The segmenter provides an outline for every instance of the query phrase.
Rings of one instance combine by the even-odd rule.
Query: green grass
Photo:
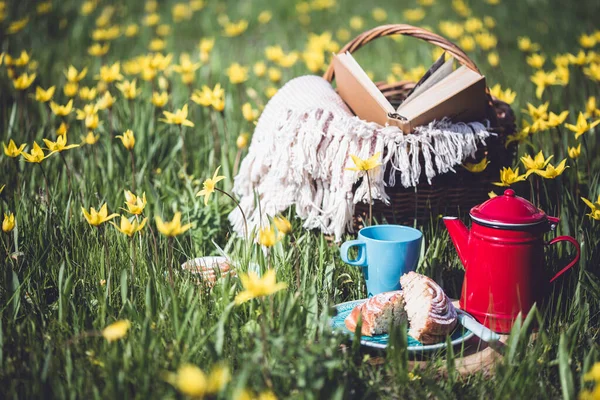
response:
[[[190,117],[196,127],[185,129],[189,175],[181,174],[181,147],[178,130],[159,121],[160,112],[150,104],[152,86],[137,79],[143,92],[129,104],[113,86],[110,91],[118,97],[110,121],[105,110],[100,112],[99,143],[64,152],[73,175],[73,191],[69,191],[65,165],[57,154],[42,163],[49,182],[50,199],[46,197],[44,179],[38,166],[1,155],[0,162],[0,211],[15,213],[18,226],[9,234],[1,232],[0,295],[0,393],[2,398],[172,398],[180,396],[164,377],[186,361],[207,371],[218,362],[228,366],[233,377],[219,397],[228,399],[245,387],[256,393],[271,390],[280,398],[575,398],[586,386],[582,376],[600,356],[599,336],[600,282],[599,222],[588,218],[581,197],[596,199],[600,191],[597,131],[587,132],[582,156],[559,179],[543,181],[537,194],[546,213],[562,217],[557,233],[577,236],[582,248],[582,259],[574,270],[556,282],[549,305],[517,324],[508,343],[504,360],[495,367],[493,378],[478,374],[462,378],[451,368],[442,378],[436,367],[452,364],[452,356],[435,358],[426,370],[411,370],[402,335],[395,337],[382,366],[368,363],[373,356],[355,345],[341,348],[346,339],[331,334],[328,321],[333,304],[366,296],[360,272],[340,262],[338,248],[318,232],[305,231],[290,209],[293,232],[272,248],[267,257],[256,245],[245,255],[243,242],[231,233],[226,217],[235,205],[216,192],[207,207],[194,195],[219,164],[228,179],[219,186],[231,190],[237,135],[254,127],[242,118],[241,105],[248,100],[256,107],[266,103],[265,88],[278,85],[252,75],[243,85],[231,85],[224,71],[233,61],[249,66],[264,58],[264,46],[280,44],[286,52],[304,49],[308,34],[347,28],[352,15],[364,16],[365,29],[377,25],[371,16],[372,3],[340,1],[332,10],[310,11],[310,25],[301,25],[292,2],[212,2],[188,20],[172,24],[171,1],[159,5],[162,22],[172,25],[165,52],[190,54],[197,60],[197,42],[204,37],[217,37],[209,62],[198,70],[192,88],[221,83],[226,91],[224,115],[190,104]],[[517,49],[517,37],[526,35],[542,45],[547,70],[555,53],[578,53],[578,36],[595,30],[598,7],[595,1],[579,1],[566,8],[560,1],[505,1],[496,6],[470,1],[474,16],[495,18],[500,65],[494,69],[487,62],[487,53],[478,48],[469,53],[486,76],[490,86],[498,83],[519,93],[513,106],[520,122],[525,104],[550,101],[550,111],[571,111],[567,121],[573,123],[590,95],[600,95],[597,82],[590,81],[577,66],[570,66],[570,84],[547,89],[542,100],[536,100],[524,54]],[[16,56],[26,49],[38,63],[35,86],[58,85],[54,100],[65,105],[63,70],[70,64],[90,69],[81,85],[92,86],[100,66],[146,53],[153,31],[142,25],[136,38],[117,37],[103,61],[87,54],[96,17],[100,15],[103,3],[89,16],[80,16],[78,1],[55,1],[50,15],[36,16],[34,1],[7,2],[6,20],[0,23],[0,51]],[[238,272],[244,272],[252,260],[263,270],[272,265],[288,289],[268,298],[233,307],[233,299],[242,288],[238,279],[224,279],[211,289],[194,283],[194,277],[178,271],[178,265],[190,258],[218,253],[212,240],[240,261]],[[135,131],[136,191],[148,195],[145,213],[157,238],[148,230],[135,239],[135,278],[131,275],[132,254],[129,239],[107,224],[100,230],[87,225],[80,208],[97,207],[105,201],[113,213],[124,204],[123,190],[132,188],[129,154],[113,136],[128,129]],[[0,142],[31,143],[54,137],[60,119],[48,115],[46,106],[16,92],[3,64],[0,68]],[[419,227],[425,232],[425,246],[419,269],[442,283],[450,296],[459,296],[463,270],[440,219],[434,218]],[[384,37],[357,52],[358,61],[383,81],[395,62],[406,68],[430,64],[432,46],[407,38],[399,43]],[[532,147],[522,143],[519,154],[552,153],[556,164],[566,156],[567,147],[576,144],[573,134],[562,128],[535,134]],[[173,241],[173,262],[169,259],[168,240],[157,233],[154,215],[170,219],[176,210],[195,226]],[[453,11],[450,2],[438,0],[418,25],[437,29],[441,20],[465,21]],[[144,13],[142,2],[117,2],[112,24],[140,23]],[[241,37],[224,38],[216,17],[223,12],[232,20],[249,19],[250,27]],[[116,319],[130,319],[132,326],[126,338],[110,344],[97,333]],[[189,99],[190,91],[173,71],[169,78],[171,98],[166,110],[178,109]],[[569,247],[547,250],[548,275],[571,258]],[[388,22],[405,22],[403,10],[418,7],[411,1],[387,4]],[[16,35],[4,34],[9,22],[30,14],[28,26]],[[70,115],[69,142],[77,142],[87,131]],[[282,82],[308,72],[303,61],[283,71]],[[266,26],[256,23],[257,14],[266,9],[272,10],[273,19]],[[169,285],[168,270],[171,261],[176,268],[174,286]],[[215,137],[225,146],[216,152]],[[258,92],[255,99],[248,95],[250,87]],[[519,192],[529,197],[527,183]],[[76,98],[78,109],[86,103]]]

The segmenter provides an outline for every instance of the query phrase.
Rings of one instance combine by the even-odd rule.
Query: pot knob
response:
[[[512,189],[507,189],[504,191],[504,195],[507,196],[511,197],[515,197],[515,191]]]

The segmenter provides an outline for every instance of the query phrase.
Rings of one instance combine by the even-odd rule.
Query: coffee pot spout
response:
[[[448,230],[450,237],[456,249],[463,266],[467,269],[469,256],[469,239],[470,231],[464,224],[461,220],[456,217],[444,217],[443,221],[445,225]]]

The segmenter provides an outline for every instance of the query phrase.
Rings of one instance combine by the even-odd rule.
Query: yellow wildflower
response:
[[[237,148],[241,150],[247,148],[249,141],[249,134],[247,133],[241,133],[236,140],[236,144]]]
[[[95,134],[91,131],[88,131],[87,135],[85,136],[82,135],[81,138],[82,142],[81,144],[93,145],[94,144],[99,140],[99,135],[93,135]]]
[[[15,225],[15,217],[13,213],[9,212],[8,214],[4,212],[4,218],[2,224],[2,228],[3,232],[7,233],[12,231],[14,229]]]
[[[466,32],[473,33],[483,30],[483,23],[481,19],[475,17],[471,17],[466,20],[464,24]]]
[[[463,50],[468,52],[474,50],[476,46],[476,43],[473,37],[469,36],[463,36],[459,41],[459,45]]]
[[[95,99],[97,94],[97,89],[95,88],[83,87],[79,89],[79,97],[83,100],[87,101],[91,101]]]
[[[37,143],[38,142],[34,142],[33,145],[32,149],[30,153],[22,152],[22,156],[24,157],[27,162],[34,163],[41,163],[45,158],[49,157],[52,153],[47,155],[45,155],[42,149]]]
[[[21,51],[21,52],[18,58],[12,59],[11,63],[8,55],[7,56],[7,61],[6,65],[23,66],[27,65],[29,63],[30,59],[30,58],[29,54],[25,51]]]
[[[491,29],[495,28],[496,24],[496,22],[493,17],[489,16],[484,16],[483,20],[484,24],[487,28]]]
[[[168,237],[174,237],[184,233],[191,228],[192,224],[190,223],[181,226],[181,212],[176,212],[171,222],[165,222],[158,216],[155,217],[155,221],[158,229],[160,233]]]
[[[208,381],[205,373],[201,369],[194,365],[190,364],[183,364],[178,369],[176,374],[169,374],[167,377],[167,381],[172,385],[180,392],[184,395],[194,398],[203,398],[208,390]]]
[[[135,143],[135,139],[134,134],[132,130],[128,129],[122,134],[124,135],[117,135],[116,138],[119,138],[122,142],[123,145],[127,150],[132,151],[134,147]]]
[[[500,182],[493,182],[494,185],[499,186],[509,186],[514,183],[525,180],[527,175],[519,175],[519,170],[518,166],[514,171],[509,167],[507,167],[502,169],[500,172]]]
[[[270,86],[265,89],[265,93],[268,98],[271,98],[277,93],[278,89],[276,87]]]
[[[281,46],[277,45],[278,46],[267,46],[265,49],[265,54],[266,58],[270,61],[277,62],[281,60],[281,58],[283,58],[285,54],[282,49]]]
[[[297,61],[299,57],[298,53],[296,52],[289,52],[291,53],[287,54],[280,58],[278,62],[277,62],[280,66],[284,68],[288,68],[294,65]]]
[[[150,41],[150,42],[148,46],[148,50],[156,52],[161,51],[165,49],[166,47],[166,42],[163,40],[159,38],[155,38]]]
[[[14,34],[20,31],[25,28],[29,21],[29,17],[25,17],[21,19],[14,21],[10,23],[7,29],[7,33],[10,34]]]
[[[487,57],[489,65],[493,67],[494,67],[498,66],[500,61],[499,56],[497,52],[490,52]]]
[[[240,274],[240,279],[245,290],[241,292],[235,297],[235,304],[238,305],[255,298],[267,296],[275,293],[286,288],[287,284],[282,282],[278,283],[276,281],[276,273],[274,269],[269,269],[261,279],[255,272],[251,271],[247,274]]]
[[[302,53],[302,57],[304,61],[307,68],[313,73],[320,71],[323,67],[325,62],[325,58],[323,52],[318,50],[312,49],[308,49]]]
[[[497,39],[496,36],[490,33],[486,32],[482,33],[480,33],[475,36],[475,39],[477,43],[482,49],[486,51],[496,47],[497,43]]]
[[[542,104],[537,107],[533,106],[532,104],[528,102],[527,105],[527,110],[523,110],[526,114],[530,115],[533,120],[542,119],[547,119],[548,117],[548,112],[549,102],[547,102]]]
[[[498,196],[494,191],[490,191],[489,193],[488,191],[488,196],[490,199]]]
[[[88,47],[88,54],[92,56],[99,57],[106,55],[108,52],[110,47],[109,43],[104,43],[106,44],[102,45],[99,43],[94,43],[92,46]]]
[[[582,34],[579,38],[579,44],[584,48],[592,48],[596,45],[597,41],[596,37],[594,35],[590,35]]]
[[[589,217],[596,220],[600,220],[600,196],[599,194],[597,201],[594,203],[587,199],[582,197],[581,198],[588,207],[590,207],[590,213],[586,214]],[[597,363],[594,367],[593,371],[588,372],[584,377],[584,380],[592,380],[600,381],[600,372],[596,367]]]
[[[30,87],[36,77],[36,74],[32,74],[30,75],[26,73],[24,73],[12,81],[15,88],[15,89],[20,90],[24,90]]]
[[[440,30],[443,35],[453,40],[455,40],[462,36],[464,31],[464,27],[459,23],[451,21],[443,21],[438,24]]]
[[[245,119],[250,122],[252,122],[256,120],[258,116],[259,111],[255,109],[253,109],[250,103],[244,103],[242,107],[242,114],[244,118]]]
[[[577,55],[569,54],[568,53],[568,58],[570,63],[574,65],[578,65],[580,66],[584,65],[587,61],[587,57],[584,51],[580,50]]]
[[[552,112],[549,113],[548,119],[547,123],[548,127],[555,127],[560,125],[564,123],[565,120],[569,113],[569,111],[562,111],[560,114],[556,114]]]
[[[71,64],[65,72],[64,70],[65,78],[66,76],[68,82],[77,83],[79,82],[86,76],[87,72],[87,67],[84,67],[81,71],[77,71],[77,69],[72,65]]]
[[[84,208],[82,206],[82,212],[87,222],[91,225],[97,227],[106,222],[120,215],[115,213],[108,215],[107,205],[103,204],[98,212],[94,207],[91,207],[89,212]]]
[[[204,0],[190,0],[189,3],[190,9],[193,11],[199,11],[203,9],[205,5],[205,4]]]
[[[545,170],[541,170],[539,169],[531,171],[531,172],[543,177],[547,179],[553,179],[562,174],[567,167],[569,166],[565,166],[567,159],[563,159],[555,168],[552,164],[547,163]],[[530,173],[530,171],[528,171],[528,176]]]
[[[508,88],[503,91],[500,85],[501,84],[497,84],[490,88],[490,94],[499,100],[504,102],[510,105],[511,104],[513,103],[515,99],[517,94],[515,92]]]
[[[262,61],[261,61],[254,63],[253,70],[254,74],[258,77],[260,77],[264,76],[267,70],[266,64]]]
[[[161,118],[159,120],[168,124],[172,124],[191,127],[194,127],[194,125],[191,121],[187,119],[188,111],[188,106],[186,103],[181,109],[177,110],[173,113],[166,111],[162,111],[166,118]]]
[[[239,84],[245,82],[248,78],[248,68],[244,67],[237,63],[234,63],[230,65],[226,71],[227,76],[232,84]]]
[[[473,173],[478,173],[484,171],[487,167],[490,162],[490,161],[487,160],[487,157],[485,157],[478,163],[467,163],[463,164],[463,167],[469,171]]]
[[[96,104],[87,104],[82,108],[84,109],[77,109],[76,112],[76,119],[79,120],[85,120],[88,116],[92,116],[97,114],[98,109]]]
[[[136,35],[139,31],[139,27],[137,24],[133,23],[126,26],[124,33],[126,37],[132,37]]]
[[[102,335],[109,343],[117,340],[121,339],[126,336],[127,333],[131,326],[130,321],[126,320],[119,320],[109,325],[102,330]]]
[[[148,219],[149,218],[143,218],[141,222],[138,222],[135,218],[132,223],[126,216],[121,216],[120,225],[118,225],[111,221],[110,223],[117,228],[116,229],[127,236],[131,237],[137,232],[141,231],[144,227]]]
[[[192,13],[188,4],[182,3],[176,3],[172,8],[172,13],[173,21],[176,23],[182,21],[186,19],[190,19],[192,15]]]
[[[119,81],[123,79],[123,75],[120,72],[120,62],[117,62],[111,65],[104,65],[100,67],[99,75],[96,76],[95,79],[98,79],[106,83],[110,83],[115,81]]]
[[[347,29],[345,28],[341,28],[336,31],[336,38],[339,40],[344,42],[349,40],[351,36],[351,32]]]
[[[47,102],[51,100],[55,92],[55,86],[52,86],[45,90],[41,87],[39,85],[36,89],[35,100],[39,102],[43,103]]]
[[[173,70],[178,73],[182,74],[195,72],[200,66],[200,63],[193,63],[189,54],[187,53],[182,53],[180,56],[180,64],[173,66]]]
[[[125,200],[126,198],[125,204],[127,207],[126,211],[132,214],[136,215],[140,215],[143,211],[147,203],[145,192],[143,192],[141,197],[136,195],[130,191],[125,190]],[[121,208],[124,210],[126,209]]]
[[[159,15],[155,13],[153,13],[146,15],[143,19],[143,24],[147,26],[155,26],[159,24],[160,20],[160,15]]]
[[[526,58],[527,64],[532,67],[537,69],[541,69],[543,66],[545,62],[546,58],[544,55],[538,54],[532,54]]]
[[[553,157],[553,155],[547,158],[544,157],[543,151],[541,151],[533,158],[529,155],[521,157],[521,161],[527,170],[526,177],[535,171],[544,169],[549,162]]]
[[[587,67],[583,69],[584,74],[590,79],[596,82],[600,82],[600,63],[592,63]]]
[[[92,13],[95,9],[97,5],[97,1],[95,0],[88,0],[84,2],[83,1],[80,11],[83,16],[86,16]]]
[[[590,96],[587,101],[586,104],[586,110],[584,114],[585,119],[586,118],[592,118],[595,116],[600,116],[600,109],[597,108],[596,97],[594,96]]]
[[[79,84],[76,82],[67,82],[63,88],[64,95],[70,98],[74,97],[77,93],[79,88]]]
[[[580,156],[581,152],[581,143],[578,143],[580,144],[576,147],[568,147],[568,153],[569,157],[573,159],[577,159]]]
[[[355,16],[351,18],[349,22],[350,27],[354,30],[359,30],[363,29],[364,24],[364,20],[360,17],[359,16]]]
[[[404,10],[403,15],[406,20],[410,22],[416,22],[420,21],[425,17],[425,13],[424,9],[420,8],[416,8],[414,9],[410,9]]]
[[[27,144],[23,144],[17,147],[13,139],[10,139],[8,146],[7,145],[3,143],[4,153],[7,157],[15,158],[21,155]]]
[[[279,233],[287,234],[291,232],[292,228],[290,221],[286,218],[282,216],[276,216],[273,220],[273,221]]]
[[[52,152],[60,152],[74,148],[79,147],[79,144],[75,144],[67,145],[67,135],[59,135],[55,143],[50,140],[44,138],[43,140],[46,145],[48,150]]]
[[[61,122],[58,129],[56,130],[56,134],[59,136],[63,136],[67,134],[68,130],[68,126],[65,122]]]
[[[97,100],[96,106],[98,110],[110,109],[114,104],[116,100],[116,98],[111,95],[109,91],[106,91],[102,97]]]
[[[238,36],[245,32],[248,26],[248,21],[244,19],[239,20],[241,21],[235,22],[227,22],[224,26],[224,33],[223,31],[224,36],[233,37]]]
[[[273,82],[279,82],[281,79],[282,74],[280,69],[275,68],[272,67],[268,69],[268,73],[269,79]]]
[[[260,24],[267,24],[272,18],[272,12],[268,10],[264,10],[259,14],[257,19]]]
[[[350,156],[354,163],[356,167],[349,167],[345,169],[355,171],[368,171],[373,169],[381,165],[380,159],[381,153],[379,152],[369,158],[365,160],[363,160],[358,157],[354,155],[350,155]]]
[[[204,205],[208,205],[209,198],[212,193],[214,193],[216,183],[227,178],[224,176],[219,176],[218,173],[220,166],[219,166],[214,173],[212,178],[206,179],[203,183],[203,189],[196,194],[196,197],[204,196]]]
[[[136,79],[132,80],[134,81],[123,81],[122,83],[118,83],[117,82],[116,87],[121,91],[125,98],[131,100],[136,98],[140,91],[136,88]]]
[[[381,22],[386,20],[387,18],[387,14],[386,10],[380,7],[377,7],[372,10],[371,14],[374,20],[378,22]]]
[[[158,93],[160,92],[153,92],[151,101],[153,105],[159,108],[163,107],[167,104],[168,100],[168,94],[165,90],[165,92]]]
[[[589,123],[581,111],[578,116],[577,122],[575,125],[569,124],[565,124],[564,126],[575,133],[575,139],[577,139],[581,136],[586,132],[592,129],[600,123],[600,119]]]

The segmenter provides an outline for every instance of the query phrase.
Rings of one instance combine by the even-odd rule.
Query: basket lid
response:
[[[535,225],[547,221],[548,218],[544,212],[525,199],[516,195],[513,189],[506,189],[503,194],[495,197],[471,209],[470,214],[473,220],[489,225],[508,227],[519,227]]]

